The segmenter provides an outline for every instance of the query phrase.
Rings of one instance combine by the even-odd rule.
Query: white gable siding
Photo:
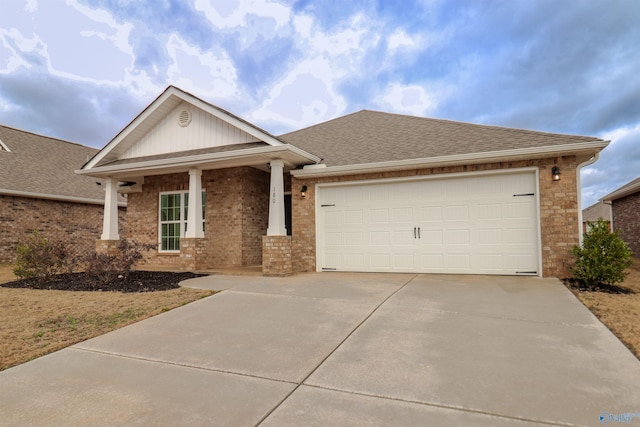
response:
[[[252,142],[257,141],[255,137],[233,126],[228,123],[209,114],[203,110],[187,103],[183,102],[128,150],[120,158],[132,158],[214,147]],[[185,110],[191,111],[191,122],[186,128],[179,125],[179,114]]]

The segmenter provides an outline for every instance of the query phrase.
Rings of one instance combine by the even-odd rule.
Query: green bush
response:
[[[612,285],[616,283],[623,282],[628,273],[624,271],[632,265],[632,253],[630,249],[620,236],[618,229],[614,232],[609,232],[609,225],[607,221],[600,220],[589,224],[590,228],[584,235],[582,247],[575,246],[571,251],[576,257],[576,264],[572,271],[576,279],[580,280],[587,287],[592,289],[600,285]]]
[[[52,276],[68,270],[72,267],[72,259],[67,245],[61,242],[51,242],[45,238],[36,230],[35,230],[26,242],[19,242],[17,246],[17,255],[16,266],[13,271],[18,278],[24,279],[47,280]]]

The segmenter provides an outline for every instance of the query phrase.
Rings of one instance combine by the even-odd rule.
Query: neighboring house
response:
[[[583,232],[586,232],[588,229],[589,223],[596,222],[599,220],[603,220],[608,222],[611,228],[611,205],[602,201],[598,201],[598,202],[582,210],[582,214]]]
[[[622,238],[629,246],[633,253],[636,257],[640,256],[640,177],[639,177],[622,186],[601,199],[603,203],[611,204],[612,218],[613,229],[619,230]]]
[[[95,178],[75,174],[74,170],[79,168],[99,150],[92,148],[0,125],[0,203],[0,262],[14,262],[16,258],[16,247],[19,241],[26,241],[36,229],[46,238],[68,242],[79,255],[94,250],[102,229],[104,188],[96,184]],[[119,199],[121,205],[125,199]]]
[[[182,269],[261,265],[265,275],[285,275],[295,271],[351,271],[568,276],[573,259],[569,249],[580,242],[579,168],[591,162],[609,142],[593,137],[563,135],[367,111],[362,111],[277,137],[221,109],[171,85],[77,173],[105,179],[107,191],[101,250],[110,251],[120,238],[113,201],[118,192],[128,192],[127,236],[143,243],[159,244],[158,250],[147,254],[144,262]]]

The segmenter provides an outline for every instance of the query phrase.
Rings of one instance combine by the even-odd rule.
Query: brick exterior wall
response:
[[[287,276],[292,274],[292,267],[291,236],[262,236],[263,247],[262,270],[264,276]]]
[[[103,205],[97,205],[38,199],[4,195],[0,195],[0,263],[13,263],[16,259],[16,248],[19,241],[26,241],[36,229],[47,239],[69,242],[77,255],[89,254],[95,250],[96,241],[102,233]],[[119,208],[120,227],[124,230],[124,208]]]
[[[575,156],[549,158],[487,164],[432,168],[380,173],[375,173],[323,178],[292,179],[292,262],[294,271],[316,271],[316,259],[315,184],[320,183],[337,182],[418,176],[441,175],[445,178],[447,174],[454,173],[499,170],[528,167],[539,167],[541,242],[543,277],[570,277],[569,267],[574,264],[574,258],[570,251],[573,246],[579,243],[578,232],[579,228],[576,172],[577,164]],[[551,181],[551,168],[557,165],[562,173],[560,181]],[[300,192],[303,185],[307,186],[306,198],[302,198]]]
[[[262,237],[266,232],[268,221],[269,174],[250,167],[202,171],[202,187],[206,194],[205,221],[205,236],[207,243],[203,256],[205,261],[197,260],[198,269],[218,267],[230,267],[260,265],[262,260]],[[142,192],[129,194],[127,221],[129,232],[127,237],[141,243],[157,245],[159,237],[158,220],[159,192],[188,191],[189,175],[185,173],[146,177]],[[160,253],[157,249],[146,253],[142,263],[166,266],[173,269],[185,269],[185,258],[180,254]]]
[[[613,219],[613,225],[615,229],[620,230],[620,234],[623,239],[629,246],[635,257],[640,257],[640,192],[635,193],[613,201],[612,203]]]

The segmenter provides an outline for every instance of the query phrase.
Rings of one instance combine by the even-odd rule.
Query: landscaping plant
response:
[[[86,271],[88,275],[94,282],[95,286],[106,286],[118,280],[126,280],[134,265],[138,261],[143,258],[142,251],[153,249],[154,245],[142,244],[122,239],[119,243],[116,252],[112,254],[94,253],[86,258],[87,266]]]
[[[586,287],[592,290],[600,285],[612,285],[616,283],[623,282],[627,274],[624,270],[632,266],[632,253],[630,249],[620,236],[618,230],[611,232],[607,221],[601,220],[589,224],[590,228],[584,235],[582,247],[574,246],[572,252],[576,257],[576,264],[572,271],[575,277]]]
[[[16,266],[13,271],[18,278],[23,279],[48,280],[51,276],[68,271],[73,268],[73,261],[67,245],[61,242],[52,242],[45,238],[36,230],[34,231],[26,242],[19,242],[17,246],[17,255]]]

